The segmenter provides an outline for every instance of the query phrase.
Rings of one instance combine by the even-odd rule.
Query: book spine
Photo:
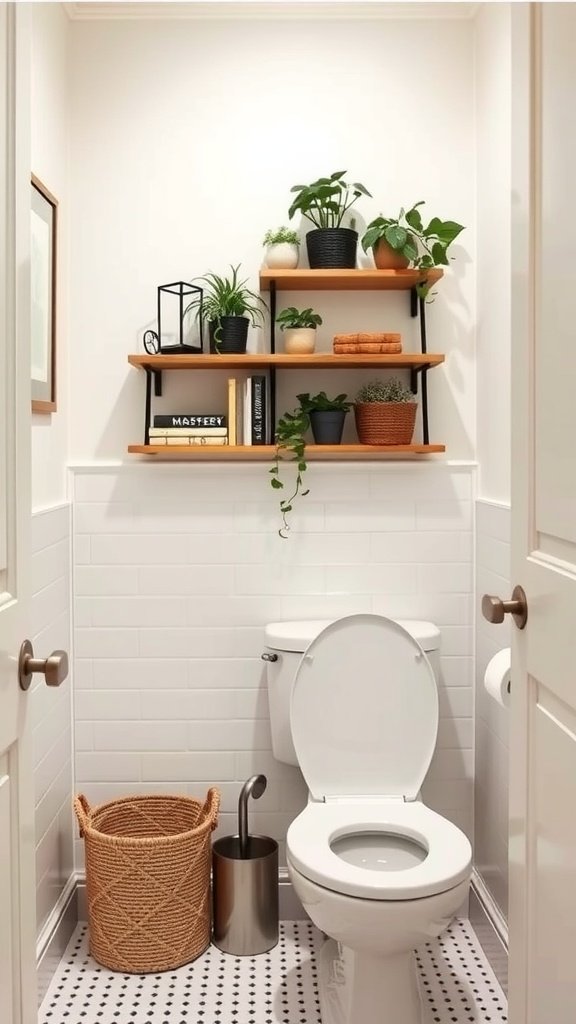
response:
[[[159,414],[154,416],[154,427],[173,428],[225,428],[227,425],[227,419],[225,415],[191,414]]]
[[[262,375],[252,377],[251,413],[252,431],[252,445],[262,445],[266,443],[266,377]]]
[[[223,437],[227,436],[227,427],[183,428],[161,427],[152,427],[150,430],[150,436],[160,437],[159,436],[169,437],[173,436],[188,437]]]
[[[197,447],[219,447],[228,445],[228,437],[155,437],[151,439],[151,443],[157,446],[186,447],[190,446]]]
[[[252,438],[252,423],[251,419],[252,411],[252,377],[248,377],[245,382],[244,389],[243,422],[243,444],[250,447],[253,443]]]
[[[236,378],[228,378],[228,412],[229,434],[229,443],[232,447],[237,445],[237,382]]]

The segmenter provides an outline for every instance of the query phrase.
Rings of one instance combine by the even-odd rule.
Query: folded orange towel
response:
[[[343,334],[338,334],[334,336],[334,343],[357,344],[401,344],[401,334],[390,332],[369,332],[367,333]]]
[[[401,343],[356,343],[334,342],[333,347],[334,354],[398,354],[402,352],[402,347]]]

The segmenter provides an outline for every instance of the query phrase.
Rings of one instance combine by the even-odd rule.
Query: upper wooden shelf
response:
[[[270,282],[275,281],[276,290],[409,290],[415,287],[422,278],[421,272],[412,269],[400,270],[357,269],[342,270],[332,269],[312,269],[278,270],[262,268],[260,272],[260,291],[270,291]],[[435,283],[444,275],[441,269],[428,271],[428,282]]]
[[[142,355],[132,354],[128,356],[128,361],[132,366],[157,371],[195,369],[229,369],[242,370],[265,369],[271,367],[291,369],[312,369],[316,368],[347,369],[355,368],[408,369],[416,370],[441,364],[445,358],[444,354],[403,353],[391,355],[368,355],[364,354],[352,355],[335,355],[331,353],[315,353],[310,355],[266,354],[248,354],[239,355],[193,354],[179,356],[171,355]]]

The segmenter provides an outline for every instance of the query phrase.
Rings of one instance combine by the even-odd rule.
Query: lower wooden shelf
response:
[[[272,459],[277,448],[270,445],[240,446],[172,446],[150,445],[128,445],[128,452],[132,454],[149,455],[192,460],[217,461],[263,461]],[[379,459],[397,456],[439,454],[445,451],[445,445],[429,444],[392,445],[388,446],[356,444],[342,444],[338,445],[306,445],[306,456],[307,460],[346,460]]]

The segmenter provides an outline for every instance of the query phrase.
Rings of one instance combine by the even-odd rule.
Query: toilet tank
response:
[[[323,629],[331,623],[334,619],[278,622],[267,624],[265,631],[265,651],[263,656],[266,661],[267,678],[273,754],[277,760],[298,767],[298,760],[293,746],[290,722],[290,703],[292,686],[300,660],[309,645]],[[425,652],[438,680],[440,633],[438,627],[428,621],[397,619],[398,623],[417,641]]]

